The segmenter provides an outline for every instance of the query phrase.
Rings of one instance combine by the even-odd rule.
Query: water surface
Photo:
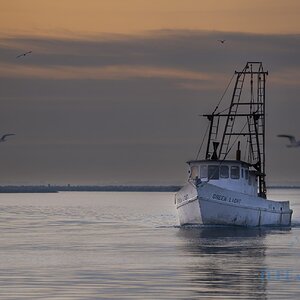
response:
[[[300,290],[300,190],[292,189],[272,189],[269,193],[270,198],[281,200],[290,200],[294,211],[292,229],[251,229],[205,226],[180,228],[177,224],[173,193],[139,193],[69,192],[54,194],[0,194],[0,299],[200,299],[298,299]]]

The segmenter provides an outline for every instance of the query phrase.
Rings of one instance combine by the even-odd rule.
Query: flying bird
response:
[[[217,40],[221,43],[224,44],[226,40]]]
[[[296,141],[295,137],[291,135],[276,135],[279,137],[288,138],[290,142],[291,143],[285,146],[289,147],[300,147],[300,141]]]
[[[6,138],[9,136],[16,135],[14,134],[5,134],[0,138],[0,142],[4,142],[8,140]]]
[[[32,53],[32,51],[28,51],[28,52],[23,53],[15,57],[18,58],[25,56],[24,57],[27,55]]]

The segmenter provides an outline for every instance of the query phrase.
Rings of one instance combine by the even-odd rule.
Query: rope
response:
[[[226,111],[229,110],[230,107],[227,108],[219,112],[218,114],[221,114]]]
[[[197,153],[196,160],[198,160],[200,153],[202,149],[202,147],[204,143],[208,130],[209,126],[209,122],[207,125],[207,126],[204,137],[203,136],[202,142],[199,149]]]
[[[230,80],[223,94],[216,107],[214,111],[213,110],[213,114],[216,112],[226,93],[235,75],[234,73]]]
[[[234,73],[230,80],[218,103],[213,112],[214,115],[215,113],[222,101],[232,81],[235,75]],[[209,126],[209,124],[208,124],[206,129],[205,134],[202,140],[201,144],[199,148],[196,156],[196,160],[198,160],[199,156],[203,146],[208,130]],[[226,109],[221,112],[221,113],[229,109],[229,108]]]

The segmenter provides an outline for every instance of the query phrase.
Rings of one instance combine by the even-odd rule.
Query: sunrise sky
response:
[[[247,61],[262,61],[269,74],[267,85],[267,179],[269,184],[300,183],[300,149],[285,148],[286,141],[277,137],[277,134],[292,134],[300,139],[299,97],[300,59],[300,2],[296,0],[237,1],[161,0],[146,1],[142,0],[88,0],[84,1],[74,0],[20,0],[0,1],[0,133],[17,133],[9,141],[0,145],[1,161],[0,184],[182,184],[186,177],[185,161],[194,158],[207,125],[198,115],[210,112],[218,101],[234,71],[243,67]],[[16,59],[16,55],[32,50],[30,55]],[[227,39],[224,44],[219,44],[218,39]]]
[[[56,36],[72,37],[108,33],[118,33],[127,34],[140,33],[145,31],[166,29],[177,30],[187,29],[196,30],[265,33],[299,33],[299,17],[300,3],[296,0],[268,0],[264,1],[256,0],[249,1],[231,0],[220,1],[216,0],[205,1],[193,0],[155,0],[151,1],[145,0],[112,0],[108,1],[94,0],[63,0],[59,1],[39,0],[14,0],[12,1],[1,1],[1,15],[0,26],[2,35],[20,34],[27,35]]]

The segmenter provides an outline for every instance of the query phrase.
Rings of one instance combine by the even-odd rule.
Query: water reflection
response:
[[[266,268],[266,264],[265,259],[267,247],[265,241],[266,235],[272,232],[272,229],[228,227],[184,227],[179,229],[178,235],[184,242],[180,247],[185,256],[194,258],[193,265],[188,266],[191,279],[197,286],[194,293],[203,297],[213,297],[225,299],[230,299],[237,297],[240,299],[267,299],[266,290],[267,281],[261,277],[261,271]]]

